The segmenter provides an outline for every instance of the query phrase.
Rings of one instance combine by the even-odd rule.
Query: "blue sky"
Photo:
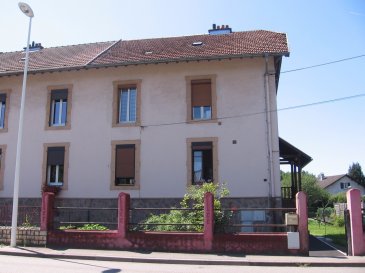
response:
[[[365,0],[301,0],[265,0],[246,1],[242,0],[186,0],[182,1],[164,0],[76,0],[23,0],[31,6],[35,14],[32,26],[32,40],[40,42],[46,47],[123,39],[127,40],[132,39],[189,35],[206,33],[213,23],[230,25],[234,31],[239,31],[263,29],[287,33],[291,52],[290,57],[283,59],[282,71],[305,67],[365,54]],[[281,137],[313,157],[313,161],[304,169],[315,174],[335,175],[345,173],[352,162],[359,162],[365,173],[365,95],[356,98],[279,112],[279,132]],[[295,72],[281,73],[278,95],[278,109],[356,95],[365,93],[365,56],[348,61]],[[28,19],[21,13],[15,0],[0,0],[0,52],[20,50],[26,43]]]

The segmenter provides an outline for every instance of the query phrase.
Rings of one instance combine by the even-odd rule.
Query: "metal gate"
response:
[[[347,242],[347,250],[346,252],[348,256],[352,256],[352,252],[351,233],[350,214],[348,209],[347,208],[344,212],[345,227],[345,231]]]

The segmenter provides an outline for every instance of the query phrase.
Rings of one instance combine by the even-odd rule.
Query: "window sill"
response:
[[[140,127],[140,123],[138,122],[127,122],[129,123],[125,122],[127,123],[119,123],[113,124],[113,127]]]
[[[67,125],[58,125],[46,126],[45,130],[69,130],[71,129],[71,125],[69,124],[65,124]]]
[[[206,119],[192,120],[188,120],[187,122],[188,124],[203,123],[217,123],[218,125],[218,120],[213,118],[214,119]]]

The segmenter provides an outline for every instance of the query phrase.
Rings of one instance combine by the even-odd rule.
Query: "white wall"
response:
[[[186,138],[199,137],[218,137],[219,181],[227,181],[232,197],[267,197],[270,183],[263,181],[269,178],[267,138],[266,133],[264,93],[264,58],[227,61],[194,62],[188,63],[129,66],[131,67],[86,70],[76,72],[48,73],[29,76],[25,111],[23,152],[22,156],[20,197],[40,197],[42,173],[43,143],[70,142],[68,189],[61,192],[61,197],[100,198],[116,197],[120,191],[110,191],[111,141],[141,139],[141,176],[140,191],[129,191],[132,197],[181,197],[185,192],[187,178],[186,161]],[[237,117],[222,119],[222,123],[190,124],[183,123],[169,126],[148,126],[159,124],[181,122],[186,121],[186,85],[185,76],[202,75],[216,74],[218,117]],[[112,128],[112,113],[113,81],[142,79],[142,128]],[[16,139],[22,76],[4,78],[0,78],[0,89],[12,89],[10,100],[9,129],[7,133],[0,133],[0,144],[7,144],[5,163],[4,190],[0,192],[0,197],[11,197],[13,192],[13,183]],[[47,85],[73,84],[71,130],[45,131]],[[279,158],[274,158],[275,194],[280,197]],[[277,115],[272,113],[274,149],[278,150]],[[271,107],[276,107],[275,85],[270,81]],[[237,144],[232,144],[232,140],[237,140]]]

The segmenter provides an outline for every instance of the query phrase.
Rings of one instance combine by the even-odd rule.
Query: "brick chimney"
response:
[[[212,27],[212,29],[208,30],[208,31],[210,35],[214,35],[227,34],[232,33],[232,29],[228,26],[230,25],[224,25],[218,26],[220,25],[213,24]]]

